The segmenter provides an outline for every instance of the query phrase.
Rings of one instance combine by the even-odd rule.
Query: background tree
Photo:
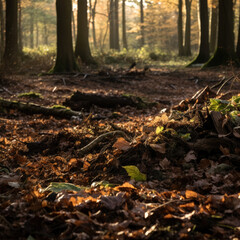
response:
[[[123,48],[128,49],[126,29],[126,9],[125,0],[122,0],[122,36]]]
[[[179,56],[183,56],[184,55],[183,38],[183,18],[182,7],[183,3],[182,0],[178,0],[178,54]]]
[[[140,0],[140,26],[141,30],[139,31],[141,31],[141,35],[140,44],[142,46],[144,46],[145,42],[144,26],[144,9],[143,0]]]
[[[88,35],[88,27],[87,8],[87,0],[78,0],[78,7],[77,34],[77,38],[75,51],[75,55],[76,57],[80,57],[83,63],[88,64],[95,64],[95,62],[93,59],[90,51]]]
[[[199,54],[197,56],[191,63],[190,65],[200,63],[204,63],[208,61],[210,56],[209,49],[209,27],[208,8],[208,1],[206,0],[199,0],[199,4],[200,20],[200,29],[201,33]]]
[[[54,73],[73,72],[78,70],[78,66],[77,66],[73,52],[72,37],[71,25],[72,5],[72,1],[70,0],[56,0],[57,25],[57,54],[55,66],[53,68],[50,72]]]
[[[110,30],[109,35],[110,49],[120,50],[119,39],[119,16],[118,18],[119,10],[119,6],[118,8],[119,3],[118,0],[110,0],[109,17]]]
[[[6,28],[5,49],[4,56],[3,58],[5,66],[10,67],[12,67],[17,64],[19,55],[18,38],[18,1],[16,0],[6,0]]]
[[[93,0],[89,0],[90,13],[91,13],[90,19],[92,26],[92,35],[93,39],[94,47],[97,48],[96,31],[95,22],[96,14],[97,0],[94,0],[93,4],[92,1]]]
[[[216,48],[217,42],[217,37],[218,21],[218,0],[212,0],[211,7],[211,27],[210,44],[210,52],[214,52]]]
[[[186,20],[185,33],[185,37],[184,54],[186,56],[191,56],[191,8],[192,0],[185,0],[186,14]]]
[[[213,56],[205,65],[205,67],[215,66],[228,64],[229,62],[236,61],[236,56],[234,46],[234,28],[233,15],[234,17],[233,10],[233,0],[219,0],[219,14],[218,35],[218,39],[217,48]]]
[[[4,25],[5,21],[4,20],[3,5],[3,4],[2,0],[0,0],[0,22],[1,20],[0,25],[0,32],[1,30],[0,37],[0,61],[2,61],[2,59],[4,51],[4,34],[5,30]]]

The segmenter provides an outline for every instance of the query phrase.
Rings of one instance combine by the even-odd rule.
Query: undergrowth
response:
[[[102,52],[93,50],[92,54],[95,60],[101,65],[112,65],[117,68],[126,67],[130,66],[133,62],[137,62],[137,67],[140,68],[146,66],[158,68],[161,67],[183,67],[192,59],[188,57],[178,57],[176,51],[169,52],[163,51],[156,48],[144,47],[137,49],[130,49],[128,50],[124,49],[120,51],[116,51],[112,50]],[[23,56],[21,64],[21,69],[24,73],[24,69],[29,72],[29,70],[33,70],[39,71],[39,67],[43,71],[47,71],[52,68],[55,62],[56,54],[56,50],[55,46],[45,46],[43,45],[33,49],[25,47],[23,50]]]

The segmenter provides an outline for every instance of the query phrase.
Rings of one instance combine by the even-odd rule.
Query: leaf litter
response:
[[[240,177],[239,108],[239,100],[238,93],[224,100],[224,95],[218,95],[209,87],[203,86],[194,96],[181,102],[159,113],[162,106],[141,110],[126,106],[114,110],[114,114],[108,109],[93,106],[90,113],[86,111],[83,120],[73,118],[69,119],[61,119],[39,114],[30,116],[14,110],[1,109],[0,128],[0,238],[5,239],[236,239],[240,238]],[[45,96],[40,88],[44,105],[61,104],[67,98],[72,86],[74,93],[76,85],[82,85],[76,81],[67,90],[65,84],[61,90],[64,94],[60,97],[50,100],[54,83],[44,79],[46,88],[51,94]],[[146,86],[161,76],[176,76],[175,73],[164,75],[154,72],[137,79],[132,79],[134,86],[142,87],[145,80]],[[96,77],[85,82],[83,86],[90,88],[96,81]],[[101,80],[98,84],[108,93],[109,82],[105,85]],[[31,90],[30,82],[25,84],[23,93]],[[8,90],[15,94],[16,90],[10,86]],[[73,79],[66,79],[67,84],[73,83]],[[41,99],[35,98],[33,102],[38,103]],[[167,78],[163,85],[169,83]],[[44,82],[42,77],[38,83]],[[124,82],[124,75],[120,83]],[[57,88],[62,88],[58,83]],[[188,92],[193,95],[194,91]]]

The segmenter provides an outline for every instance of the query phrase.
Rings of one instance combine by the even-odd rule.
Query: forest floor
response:
[[[88,103],[83,106],[75,102],[75,110],[82,113],[81,117],[64,118],[27,113],[0,105],[0,239],[65,239],[240,239],[240,137],[239,124],[232,126],[228,116],[209,113],[206,108],[209,97],[216,97],[215,91],[220,87],[204,91],[201,96],[178,105],[181,100],[190,99],[197,91],[218,83],[223,79],[233,79],[223,86],[222,92],[229,92],[221,98],[228,99],[240,93],[239,71],[228,68],[221,68],[202,71],[196,68],[188,69],[131,69],[133,70],[104,68],[100,70],[84,70],[81,74],[69,75],[3,74],[0,80],[0,98],[46,106],[61,105],[77,91],[89,94],[95,94],[103,96],[129,96],[140,101],[154,102],[156,104],[142,107],[124,106],[111,108]]]

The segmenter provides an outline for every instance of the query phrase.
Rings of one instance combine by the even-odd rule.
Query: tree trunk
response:
[[[76,33],[75,20],[74,13],[72,10],[72,24],[73,38],[73,39],[74,44],[76,40]]]
[[[18,1],[16,0],[6,0],[6,34],[5,45],[4,60],[5,66],[10,67],[11,67],[17,64],[19,50],[18,43]]]
[[[1,31],[0,36],[0,61],[2,61],[2,59],[4,51],[4,29],[5,31],[4,26],[4,20],[3,5],[2,0],[0,0],[0,19],[1,23],[0,27]]]
[[[208,61],[210,56],[209,49],[209,27],[208,8],[208,4],[207,0],[199,0],[200,9],[199,7],[200,15],[200,22],[201,30],[200,47],[198,56],[194,59],[190,65],[200,63],[204,63]]]
[[[36,47],[40,46],[39,45],[39,28],[37,18],[36,20]]]
[[[183,16],[182,11],[182,7],[183,3],[182,0],[179,0],[178,3],[178,51],[179,56],[183,56],[184,55],[183,38],[183,22],[182,18]]]
[[[120,50],[119,39],[119,1],[117,0],[115,0],[114,11],[114,50],[115,48],[118,52]]]
[[[127,39],[126,32],[126,13],[125,9],[126,5],[125,4],[125,0],[122,0],[122,34],[123,48],[128,49]]]
[[[210,52],[214,52],[216,48],[217,42],[217,37],[218,21],[218,1],[216,0],[212,0],[211,17],[211,27],[210,44]]]
[[[143,47],[145,43],[144,27],[144,11],[143,0],[140,0],[140,16],[141,32],[141,38],[140,43],[141,47]]]
[[[34,46],[34,15],[33,11],[31,11],[30,16],[30,48],[32,48],[33,50]]]
[[[115,48],[114,39],[114,0],[110,0],[109,16],[109,22],[110,26],[109,37],[110,49],[114,49]]]
[[[47,23],[46,18],[44,18],[43,23],[43,35],[44,45],[48,45],[48,36]]]
[[[186,17],[185,38],[184,55],[187,56],[191,56],[191,6],[192,0],[185,0],[186,10]]]
[[[239,21],[238,34],[238,38],[236,50],[236,54],[239,61],[240,61],[240,14],[239,17]],[[239,7],[239,15],[240,13],[240,5]]]
[[[219,0],[219,14],[218,35],[218,43],[217,48],[212,58],[206,63],[204,67],[216,66],[220,65],[224,65],[234,62],[232,61],[237,62],[234,46],[234,36],[233,9],[233,0]]]
[[[18,7],[18,14],[19,12],[18,19],[18,37],[19,53],[22,53],[23,46],[22,39],[22,13],[21,0],[19,0]]]
[[[71,23],[72,5],[72,1],[70,0],[56,0],[57,23],[57,54],[55,66],[53,68],[50,72],[52,73],[73,72],[79,70],[74,57],[73,51],[72,38]]]
[[[95,0],[93,6],[91,0],[90,1],[90,9],[92,16],[91,15],[92,19],[92,22],[91,20],[92,26],[92,35],[93,39],[94,47],[97,48],[96,33],[95,22],[96,10],[97,0]]]
[[[76,47],[75,51],[75,55],[76,57],[80,57],[83,63],[88,64],[96,64],[96,63],[92,57],[90,50],[89,43],[88,25],[87,12],[87,0],[78,0],[78,6],[77,35]]]

